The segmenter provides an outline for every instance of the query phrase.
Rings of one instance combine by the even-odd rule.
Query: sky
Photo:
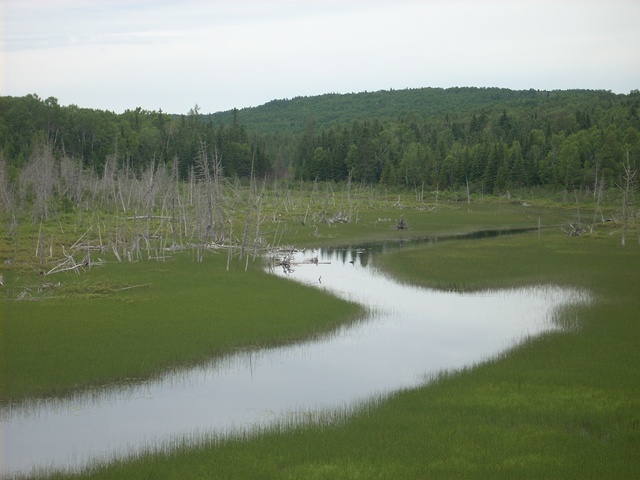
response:
[[[624,94],[640,87],[640,0],[320,0],[0,0],[0,95],[20,96],[32,93],[42,98],[55,97],[60,104],[122,112],[137,108],[181,114],[198,105],[202,114],[261,105],[272,100],[326,94],[427,87],[499,87],[519,90],[602,89]]]

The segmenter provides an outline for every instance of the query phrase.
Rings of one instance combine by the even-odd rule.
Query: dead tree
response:
[[[206,143],[201,141],[197,165],[204,185],[205,195],[204,201],[205,205],[204,214],[201,210],[196,220],[199,225],[197,261],[202,263],[203,259],[205,245],[212,241],[212,230],[214,221],[213,214],[213,186]]]
[[[226,220],[225,215],[224,202],[223,173],[223,169],[221,159],[216,149],[211,160],[212,178],[213,223],[213,230],[212,234],[214,239],[219,242],[223,242],[225,238],[225,233],[224,229]]]
[[[176,213],[176,203],[179,202],[179,191],[178,168],[178,157],[174,156],[172,161],[171,182],[169,190],[170,202],[171,202],[170,209],[170,225],[172,236],[172,250],[177,249],[177,235],[179,231],[179,227],[177,226]]]
[[[579,222],[577,223],[570,223],[568,224],[569,228],[561,228],[562,231],[565,235],[570,236],[579,236],[586,232],[586,231]]]
[[[60,195],[70,198],[75,205],[81,204],[83,194],[85,187],[84,180],[85,174],[82,168],[82,162],[79,160],[66,157],[62,157],[60,160],[60,164],[59,168],[60,172],[59,178],[60,182]]]
[[[261,227],[264,221],[264,218],[262,212],[262,206],[263,200],[266,194],[266,179],[263,180],[262,188],[260,194],[256,194],[255,205],[255,216],[256,214],[255,230],[254,247],[253,258],[254,262],[257,256],[258,248],[262,241],[261,232]]]
[[[102,196],[101,200],[102,204],[108,204],[112,201],[116,201],[117,196],[116,191],[117,158],[118,153],[117,150],[117,142],[116,145],[116,150],[113,156],[110,155],[105,158],[103,174],[101,184]],[[124,203],[123,206],[123,211],[125,208]]]
[[[0,150],[0,212],[14,212],[13,194],[8,177],[7,168],[7,163],[2,152]]]
[[[33,223],[41,222],[47,220],[49,212],[49,201],[53,194],[54,186],[57,182],[57,173],[54,162],[53,150],[51,144],[45,140],[40,140],[35,146],[32,154],[26,166],[22,171],[20,175],[20,182],[22,193],[25,197],[30,191],[33,195],[34,201],[34,207],[32,219]]]
[[[254,251],[254,260],[256,256],[257,244],[260,235],[261,213],[261,196],[257,191],[257,184],[254,172],[254,162],[252,159],[251,170],[251,174],[247,202],[244,227],[240,251],[240,261],[246,253],[245,270],[248,270],[248,265],[249,255],[247,251],[251,233],[254,229],[251,221],[255,221]],[[262,194],[264,194],[264,184],[263,186]]]
[[[623,178],[624,184],[621,188],[623,197],[623,205],[622,218],[623,224],[621,244],[624,248],[626,245],[626,237],[630,212],[629,214],[630,206],[630,197],[632,197],[633,191],[633,184],[637,171],[631,169],[629,157],[629,150],[626,151],[626,162],[624,166],[624,173]]]

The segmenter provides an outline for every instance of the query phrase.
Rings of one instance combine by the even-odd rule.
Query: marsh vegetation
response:
[[[287,345],[318,337],[361,320],[365,310],[351,299],[337,298],[330,291],[276,277],[266,272],[265,255],[274,251],[417,239],[418,246],[376,254],[375,265],[404,284],[467,293],[550,285],[590,292],[592,302],[563,307],[554,318],[560,328],[527,340],[506,353],[432,376],[430,384],[416,385],[345,408],[306,417],[308,421],[290,422],[226,438],[196,435],[197,442],[174,438],[162,452],[144,451],[128,459],[115,458],[77,473],[79,478],[402,478],[407,477],[632,478],[640,468],[640,388],[638,381],[640,235],[636,210],[637,92],[627,98],[599,98],[596,110],[571,112],[553,106],[553,96],[531,98],[536,117],[515,98],[506,113],[489,109],[481,126],[480,111],[421,119],[413,128],[409,118],[364,129],[355,121],[335,137],[337,126],[303,132],[297,149],[284,131],[270,147],[251,140],[238,121],[216,133],[194,114],[162,125],[163,149],[155,157],[152,130],[143,128],[152,118],[162,123],[169,118],[140,111],[117,117],[56,109],[56,105],[32,99],[52,128],[38,135],[12,134],[0,153],[0,310],[1,409],[5,412],[32,401],[61,400],[119,385],[153,381],[166,373],[219,360],[240,351]],[[336,156],[339,137],[358,145],[340,182],[313,175],[314,167]],[[85,117],[90,128],[76,132],[61,123],[67,113]],[[508,175],[521,160],[536,171],[525,183]],[[519,234],[466,239],[463,233],[516,230]],[[120,127],[99,129],[89,119],[108,118]],[[48,470],[41,477],[64,478],[72,475]],[[406,173],[392,183],[390,165]],[[269,170],[266,151],[280,153]],[[465,139],[479,142],[473,148],[464,146]],[[373,170],[361,163],[376,158]],[[326,277],[312,281],[328,286]]]
[[[355,409],[323,415],[301,425],[284,422],[279,428],[260,430],[260,436],[200,439],[199,445],[177,439],[164,454],[143,453],[124,462],[114,458],[109,466],[92,468],[83,474],[95,478],[120,478],[164,472],[167,479],[194,475],[194,468],[203,475],[242,478],[264,472],[273,477],[283,470],[290,476],[336,475],[345,479],[364,472],[381,472],[392,476],[417,474],[474,475],[498,471],[548,476],[548,465],[560,465],[558,479],[580,470],[585,461],[598,473],[594,458],[607,460],[619,474],[625,472],[629,462],[615,463],[610,441],[629,458],[637,445],[636,386],[631,382],[636,301],[635,278],[639,258],[636,250],[619,246],[620,228],[613,222],[597,222],[592,233],[578,237],[565,236],[560,228],[577,215],[574,204],[565,206],[530,192],[528,205],[497,199],[469,204],[442,200],[425,210],[413,195],[391,195],[364,186],[349,190],[311,184],[306,191],[291,187],[288,197],[300,200],[279,210],[274,199],[288,196],[265,189],[264,204],[282,215],[268,218],[261,228],[282,245],[350,244],[365,239],[430,238],[418,247],[383,252],[375,262],[404,281],[457,291],[553,284],[589,289],[597,301],[591,306],[565,308],[557,320],[569,330],[530,340],[507,355],[452,374],[442,374],[428,386],[365,402]],[[83,388],[152,378],[162,371],[215,358],[240,348],[283,344],[331,330],[363,315],[360,307],[324,292],[270,276],[259,257],[241,260],[238,245],[207,248],[199,260],[197,247],[125,260],[105,250],[90,250],[102,263],[42,276],[37,274],[62,260],[54,252],[67,251],[92,225],[74,225],[79,218],[93,223],[101,212],[60,218],[58,225],[20,224],[17,247],[5,249],[19,261],[4,264],[3,337],[12,341],[3,343],[3,404],[31,397],[66,396]],[[531,228],[523,234],[447,242],[446,235],[490,229]],[[343,208],[350,200],[355,214],[350,222],[325,223],[319,220]],[[53,240],[53,256],[27,256],[46,237]],[[489,434],[491,448],[506,453],[512,464],[494,456],[483,462],[471,452],[489,455],[485,445]],[[410,228],[401,231],[392,227],[403,216]],[[99,245],[99,236],[84,235],[83,239]],[[582,215],[592,207],[580,205]]]
[[[297,282],[322,288],[347,300],[358,302],[368,312],[360,321],[343,325],[326,334],[285,346],[265,348],[253,346],[189,367],[178,368],[142,382],[133,380],[77,393],[70,398],[15,402],[3,418],[6,460],[2,470],[12,472],[45,467],[78,470],[102,461],[162,449],[185,438],[194,443],[233,436],[314,421],[330,422],[332,418],[342,418],[365,402],[374,402],[398,390],[424,385],[441,371],[461,369],[496,356],[531,337],[563,327],[555,320],[559,309],[588,302],[588,294],[574,289],[542,286],[470,294],[419,289],[390,280],[377,269],[372,248],[332,250],[322,249],[293,254],[292,269],[279,273]],[[48,434],[54,430],[65,440],[52,444]]]

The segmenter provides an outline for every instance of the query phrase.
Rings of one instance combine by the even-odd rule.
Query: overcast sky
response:
[[[447,87],[462,86],[549,89],[589,88],[625,93],[640,88],[640,0],[421,0],[318,0],[184,0],[0,0],[1,17],[0,95],[20,96],[33,92],[43,98],[56,97],[61,104],[120,111],[137,108],[185,114],[197,103],[203,113],[260,105],[274,99],[330,93],[344,93],[420,87]]]

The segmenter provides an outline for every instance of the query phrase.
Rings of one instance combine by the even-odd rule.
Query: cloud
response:
[[[636,47],[640,44],[640,33],[635,23],[640,16],[640,2],[632,0],[590,1],[521,1],[491,0],[481,2],[467,0],[325,1],[284,0],[258,1],[196,0],[176,1],[3,0],[2,93],[52,95],[64,102],[119,111],[137,107],[184,113],[197,102],[205,112],[260,104],[272,99],[326,93],[427,86],[495,86],[511,88],[601,88],[626,92],[640,83],[640,63]]]

